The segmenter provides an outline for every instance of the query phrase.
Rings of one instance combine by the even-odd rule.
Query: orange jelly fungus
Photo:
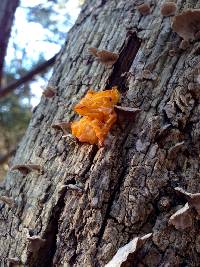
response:
[[[116,87],[114,87],[110,90],[107,90],[99,92],[96,92],[90,89],[81,101],[75,106],[74,111],[83,116],[79,121],[76,121],[71,124],[72,134],[77,137],[80,142],[86,142],[92,144],[98,144],[102,147],[106,137],[113,124],[116,122],[117,118],[116,111],[115,113],[114,107],[120,99],[120,94]]]

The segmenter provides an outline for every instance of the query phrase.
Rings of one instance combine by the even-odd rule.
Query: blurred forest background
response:
[[[31,117],[32,110],[39,102],[42,93],[52,72],[53,64],[55,60],[55,56],[59,51],[66,38],[67,33],[74,23],[80,11],[83,0],[21,0],[18,4],[18,0],[16,0],[17,9],[13,11],[14,18],[7,47],[6,56],[2,54],[3,60],[3,69],[0,68],[0,180],[3,179],[9,167],[9,160],[14,155],[17,145],[24,133]],[[1,36],[0,41],[3,40],[4,36]],[[0,2],[0,9],[6,7],[2,7]],[[8,3],[10,0],[3,0]]]

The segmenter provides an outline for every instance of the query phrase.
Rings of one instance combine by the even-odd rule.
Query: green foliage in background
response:
[[[14,94],[4,98],[4,99],[0,100],[0,117],[1,139],[1,150],[8,150],[12,148],[19,140],[20,138],[23,134],[28,122],[29,122],[31,115],[30,105],[22,103],[24,99],[26,103],[26,101],[27,101],[24,96],[24,94],[22,98],[20,93],[18,94]]]

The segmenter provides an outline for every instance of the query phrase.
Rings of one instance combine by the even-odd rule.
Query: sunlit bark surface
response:
[[[178,193],[174,188],[178,186],[192,193],[200,192],[199,158],[200,108],[199,102],[198,65],[200,58],[200,42],[193,42],[187,50],[177,52],[172,56],[172,50],[177,49],[181,41],[177,34],[172,32],[170,18],[161,16],[160,7],[164,0],[152,1],[150,15],[141,16],[135,7],[140,1],[110,0],[106,1],[88,0],[84,5],[78,20],[68,35],[67,40],[59,56],[49,85],[57,88],[57,95],[52,98],[42,98],[40,103],[33,113],[32,119],[25,135],[19,146],[12,165],[30,163],[42,165],[44,174],[34,171],[24,176],[17,171],[8,172],[5,183],[1,187],[0,194],[13,198],[15,204],[10,206],[0,203],[0,250],[1,266],[7,266],[7,259],[17,257],[22,266],[86,266],[103,266],[110,261],[120,247],[131,241],[135,237],[152,233],[152,236],[138,252],[137,256],[122,266],[199,266],[200,258],[200,241],[199,218],[195,209],[191,209],[191,223],[186,229],[178,229],[173,225],[168,223],[171,216],[185,205],[187,200],[183,195]],[[126,117],[112,128],[110,144],[102,148],[78,142],[69,137],[63,140],[62,133],[51,128],[52,124],[59,121],[71,121],[77,118],[72,107],[83,97],[90,87],[96,91],[113,86],[117,85],[121,93],[121,105],[140,108],[141,112],[134,118]],[[108,68],[92,58],[87,51],[91,46],[119,53],[119,58],[112,68]],[[188,8],[200,8],[200,3],[196,0],[177,0],[178,12]],[[42,240],[37,237],[35,246],[26,236],[39,236]]]

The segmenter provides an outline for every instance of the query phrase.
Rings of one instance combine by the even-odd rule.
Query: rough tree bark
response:
[[[57,96],[50,99],[42,98],[38,107],[34,110],[31,122],[14,158],[13,164],[31,163],[43,165],[44,173],[31,172],[24,177],[18,172],[10,171],[1,187],[1,195],[12,197],[15,203],[12,208],[1,203],[0,244],[1,266],[6,266],[7,258],[19,257],[22,266],[104,266],[113,256],[119,248],[137,236],[153,233],[152,237],[138,253],[137,260],[133,260],[125,266],[199,266],[200,252],[199,218],[193,209],[192,214],[192,224],[189,229],[179,230],[168,224],[169,217],[188,202],[173,189],[178,186],[192,193],[200,192],[199,157],[199,129],[200,123],[199,86],[195,82],[198,75],[198,65],[200,58],[200,45],[196,41],[186,51],[170,56],[168,50],[178,47],[181,40],[171,29],[169,17],[163,18],[160,14],[160,6],[165,0],[152,2],[152,14],[142,17],[135,8],[139,1],[111,0],[88,0],[84,5],[81,13],[75,25],[70,32],[58,59],[49,85],[57,87]],[[91,87],[99,90],[113,85],[118,85],[122,95],[121,104],[141,108],[141,112],[135,120],[124,120],[121,126],[115,125],[111,132],[113,138],[110,145],[102,148],[76,142],[72,139],[62,139],[62,134],[51,129],[51,125],[58,121],[75,119],[73,107],[87,91]],[[91,46],[119,52],[119,59],[112,69],[108,69],[87,55],[87,49]],[[200,8],[200,3],[196,0],[177,0],[178,12],[188,8]],[[30,253],[30,244],[27,239],[27,234],[39,236],[46,240],[38,251],[40,241]],[[84,190],[68,190],[71,185],[76,185]],[[150,70],[152,75],[147,71],[141,72],[146,69]],[[62,100],[67,106],[61,105]]]
[[[11,0],[13,1],[5,0],[1,0],[0,5],[0,86],[1,88],[1,84],[3,69],[4,62],[7,48],[8,42],[10,35],[16,9],[19,4],[19,0]]]

